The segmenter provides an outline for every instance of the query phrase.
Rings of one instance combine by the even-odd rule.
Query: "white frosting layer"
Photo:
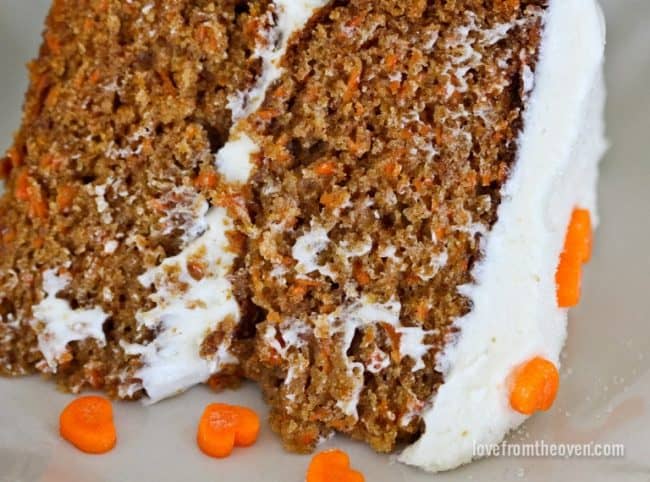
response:
[[[143,367],[136,372],[135,377],[140,378],[151,403],[181,392],[194,385],[205,381],[226,364],[237,363],[237,359],[229,352],[231,338],[226,336],[215,354],[207,359],[200,355],[200,348],[207,335],[216,330],[223,321],[229,318],[234,322],[239,321],[240,315],[239,307],[233,295],[231,283],[227,279],[236,256],[230,251],[226,233],[234,227],[224,208],[212,208],[207,217],[207,231],[183,250],[179,255],[167,259],[159,266],[149,270],[138,279],[145,286],[155,286],[156,290],[150,299],[157,304],[154,309],[136,314],[137,321],[142,325],[157,332],[155,339],[148,345],[122,344],[127,354],[141,355]]]
[[[46,295],[42,301],[33,307],[33,319],[30,324],[38,334],[38,345],[51,371],[56,372],[60,357],[67,352],[67,343],[77,341],[94,338],[102,347],[106,342],[103,330],[103,324],[109,316],[101,308],[85,309],[72,309],[68,301],[57,298],[57,294],[66,288],[70,282],[70,277],[57,275],[57,270],[46,270],[43,275],[43,290]]]
[[[328,230],[321,226],[312,224],[311,229],[298,238],[292,248],[292,256],[297,262],[296,271],[302,275],[305,276],[312,272],[317,271],[324,276],[334,279],[335,275],[327,265],[320,265],[318,261],[319,254],[329,246],[330,240],[328,236]]]
[[[260,148],[250,137],[243,133],[239,133],[236,137],[228,141],[219,151],[216,156],[216,163],[218,171],[228,183],[244,183],[249,179],[253,167],[252,156],[259,152]]]
[[[474,270],[475,285],[462,287],[462,292],[473,301],[473,311],[456,321],[461,333],[439,358],[439,366],[446,379],[423,414],[427,431],[400,455],[400,461],[432,471],[447,470],[472,460],[473,445],[497,443],[526,418],[510,408],[507,380],[514,367],[538,354],[557,364],[566,334],[567,311],[557,307],[555,273],[571,212],[575,206],[585,207],[595,214],[597,164],[606,147],[603,135],[604,88],[601,76],[605,33],[603,18],[595,0],[551,0],[546,16],[546,25],[533,89],[525,116],[525,129],[520,138],[518,159],[510,180],[505,186],[496,224],[485,240],[485,257]]]

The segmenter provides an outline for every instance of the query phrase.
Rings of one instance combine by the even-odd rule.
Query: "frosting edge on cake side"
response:
[[[603,132],[604,87],[602,77],[605,30],[602,14],[596,0],[552,0],[548,8],[534,88],[524,115],[524,129],[520,136],[517,161],[510,180],[505,185],[497,222],[485,240],[484,258],[474,269],[475,284],[463,287],[463,293],[473,301],[473,311],[455,322],[460,332],[436,360],[446,379],[422,415],[426,428],[418,441],[405,449],[399,457],[401,462],[435,472],[452,469],[474,459],[474,444],[498,444],[508,432],[522,423],[526,418],[509,407],[508,377],[516,366],[539,354],[559,366],[559,358],[566,336],[567,310],[556,307],[555,272],[573,207],[583,207],[596,215],[596,186],[598,162],[606,148]]]

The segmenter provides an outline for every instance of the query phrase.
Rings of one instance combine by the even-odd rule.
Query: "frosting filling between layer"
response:
[[[101,309],[97,307],[90,309],[72,309],[68,301],[58,298],[57,295],[69,285],[70,277],[63,275],[58,275],[56,270],[46,270],[43,275],[43,290],[46,295],[42,301],[33,307],[33,319],[30,323],[38,335],[38,346],[46,361],[51,371],[56,372],[59,363],[60,357],[66,353],[68,343],[89,338],[94,338],[101,347],[106,342],[103,330],[103,324],[110,316]]]
[[[238,363],[230,351],[232,327],[213,354],[201,356],[201,347],[207,335],[217,329],[223,321],[230,319],[233,325],[240,320],[240,310],[232,292],[232,286],[227,278],[236,256],[229,248],[229,243],[226,233],[234,227],[224,208],[212,208],[206,218],[208,229],[177,256],[167,259],[159,266],[147,272],[138,279],[145,286],[155,286],[156,290],[150,299],[156,303],[156,308],[146,312],[139,312],[136,317],[139,324],[156,331],[156,338],[148,345],[122,344],[127,354],[140,355],[143,366],[137,373],[152,403],[173,395],[207,379],[228,364]]]

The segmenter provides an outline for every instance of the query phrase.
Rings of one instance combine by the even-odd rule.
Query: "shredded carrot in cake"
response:
[[[272,109],[268,109],[264,110],[259,110],[256,114],[257,117],[263,121],[268,121],[272,120],[279,115],[279,111]]]
[[[39,166],[44,169],[56,169],[61,166],[63,160],[49,153],[42,156],[39,161]]]
[[[202,189],[213,189],[217,186],[219,178],[217,173],[211,169],[207,169],[201,171],[194,181],[195,187]]]
[[[260,429],[260,423],[258,415],[253,411],[244,407],[215,403],[207,406],[199,422],[197,437],[199,448],[207,455],[218,458],[223,458],[229,456],[235,446],[246,447],[255,443]]]
[[[322,194],[319,200],[322,205],[328,208],[333,209],[337,208],[344,204],[347,198],[345,193],[338,191],[340,192],[327,192]]]
[[[44,244],[45,241],[43,237],[37,237],[33,239],[31,244],[32,248],[37,249],[41,249]]]
[[[29,206],[29,213],[31,218],[45,219],[48,214],[48,210],[47,203],[44,198],[41,188],[37,184],[37,186],[28,186]]]
[[[101,79],[101,73],[98,69],[94,69],[90,74],[88,78],[89,83],[93,85],[96,85]]]
[[[383,167],[383,171],[386,176],[391,179],[396,179],[400,174],[402,170],[402,166],[398,162],[394,161],[387,161]]]
[[[217,51],[219,45],[217,37],[214,28],[207,24],[203,24],[198,27],[195,33],[195,39],[204,50],[211,53]]]
[[[358,89],[361,78],[362,70],[361,66],[355,66],[349,76],[346,89],[343,98],[344,103],[351,101]]]
[[[318,174],[324,176],[328,176],[332,175],[336,173],[336,165],[334,162],[330,161],[326,161],[316,166],[315,171]]]
[[[28,173],[26,170],[22,170],[18,175],[15,186],[15,196],[17,200],[23,201],[27,201],[29,198],[29,192],[30,178]]]
[[[363,474],[351,468],[349,456],[344,452],[340,450],[330,450],[318,454],[314,456],[307,472],[306,482],[365,482]]]
[[[353,266],[353,274],[355,279],[360,286],[365,286],[367,285],[372,281],[370,276],[363,266],[361,262],[355,262]]]
[[[300,279],[296,279],[293,285],[290,290],[290,294],[294,297],[301,298],[305,296],[311,288],[320,286],[320,282],[308,279],[298,278]]]
[[[76,191],[75,187],[72,185],[64,185],[58,188],[57,194],[56,201],[57,206],[60,211],[66,211],[72,206],[74,199]]]
[[[98,454],[110,451],[116,445],[116,431],[113,421],[112,407],[110,401],[102,397],[94,396],[86,396],[77,399],[70,403],[62,412],[60,416],[60,433],[62,437],[80,450],[87,453]]]
[[[48,48],[52,54],[57,55],[61,52],[61,43],[58,37],[54,34],[48,31],[45,35],[45,42]]]
[[[389,71],[393,71],[399,60],[396,54],[391,53],[387,55],[384,62],[387,70]]]
[[[516,369],[514,373],[510,398],[511,407],[518,412],[526,415],[530,415],[537,411],[544,411],[549,409],[552,405],[556,397],[559,386],[559,372],[555,365],[549,361],[541,357],[536,357]]]
[[[8,245],[14,242],[16,238],[16,233],[15,229],[11,228],[6,228],[6,229],[2,234],[2,243],[6,245]]]

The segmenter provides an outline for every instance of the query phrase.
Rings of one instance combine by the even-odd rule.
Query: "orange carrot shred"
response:
[[[200,45],[208,52],[215,52],[219,46],[217,38],[214,29],[210,25],[206,24],[201,24],[198,28],[195,35],[195,38]]]
[[[415,312],[416,318],[417,320],[421,321],[425,321],[430,311],[430,308],[427,301],[423,300],[421,300],[417,305]]]
[[[36,218],[45,219],[48,214],[48,209],[47,204],[43,197],[41,190],[38,188],[33,188],[29,187],[30,198],[29,203],[30,215],[32,218]]]
[[[398,59],[397,55],[393,54],[388,54],[386,58],[385,59],[385,63],[386,67],[390,72],[394,69],[397,64],[399,59]]]
[[[16,181],[15,190],[15,195],[16,199],[23,201],[27,201],[29,198],[29,194],[30,178],[28,173],[25,169],[18,174]]]
[[[83,27],[84,32],[89,32],[93,29],[94,25],[94,21],[92,19],[88,18],[87,18],[84,20]]]
[[[56,201],[57,206],[60,211],[64,211],[68,209],[72,206],[74,200],[75,192],[75,187],[72,185],[64,185],[58,188],[57,194]]]
[[[61,52],[61,43],[58,37],[54,34],[48,31],[45,35],[45,41],[48,48],[52,54],[57,55]]]
[[[383,168],[384,174],[388,177],[393,179],[397,178],[400,174],[402,170],[402,166],[397,162],[393,161],[389,161],[384,164]]]
[[[348,22],[347,25],[349,27],[356,28],[360,26],[362,24],[365,17],[362,15],[357,15]]]
[[[368,273],[360,262],[356,262],[353,267],[353,274],[355,279],[360,286],[364,286],[368,285],[371,281],[370,275]]]
[[[310,289],[313,285],[306,283],[302,283],[299,278],[291,288],[290,287],[289,293],[291,297],[300,299],[304,298]]]
[[[197,441],[200,449],[207,455],[212,457],[221,458],[229,456],[235,446],[246,447],[255,443],[260,429],[260,423],[258,415],[253,411],[244,407],[215,403],[207,406],[201,417],[198,428]]]
[[[45,241],[44,238],[39,236],[39,237],[34,238],[32,242],[32,247],[35,249],[39,249],[43,246]]]
[[[331,450],[319,453],[314,456],[308,469],[306,478],[306,482],[366,482],[363,474],[351,468],[349,456],[344,452],[340,450]]]
[[[272,120],[279,115],[279,111],[272,109],[267,109],[263,110],[259,110],[256,115],[258,116],[257,117],[263,121],[270,121]]]
[[[110,451],[116,445],[116,431],[113,421],[112,407],[110,401],[102,397],[94,396],[85,396],[77,399],[70,403],[62,412],[60,416],[60,435],[66,440],[85,453],[99,454]]]
[[[15,241],[16,237],[16,231],[12,228],[7,228],[2,234],[2,243],[7,245],[12,243]]]
[[[343,98],[344,103],[348,103],[353,97],[358,88],[361,79],[362,69],[361,67],[357,66],[352,71],[349,76],[345,92]]]
[[[336,166],[334,162],[330,161],[326,161],[316,166],[315,171],[316,173],[320,175],[327,176],[335,174],[336,170]]]
[[[95,85],[100,81],[101,77],[101,72],[98,70],[100,69],[96,69],[91,72],[91,73],[88,80],[93,85]]]
[[[518,412],[526,415],[530,415],[537,411],[544,411],[549,409],[552,405],[556,397],[559,386],[559,372],[555,365],[549,361],[541,357],[536,357],[514,370],[510,399],[510,404],[512,408]]]
[[[218,182],[218,177],[217,173],[212,170],[202,170],[194,181],[195,186],[202,189],[213,189],[217,186]]]
[[[282,85],[276,89],[271,95],[274,98],[282,98],[287,97],[288,93],[287,89],[283,86]]]

